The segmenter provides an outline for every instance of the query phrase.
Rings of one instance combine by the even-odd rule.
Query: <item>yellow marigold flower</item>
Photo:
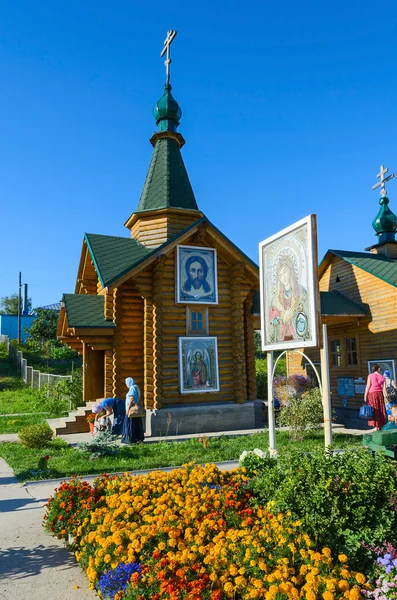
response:
[[[231,597],[233,594],[234,596],[234,588],[231,582],[226,582],[223,589],[224,589],[225,594],[229,597]]]
[[[325,591],[322,596],[323,600],[334,600],[334,594],[329,591]]]
[[[348,582],[347,581],[342,579],[338,583],[339,590],[344,592],[345,591],[349,590],[350,587]]]
[[[239,570],[238,570],[237,566],[233,564],[234,565],[230,565],[229,569],[229,573],[233,576],[239,575],[238,574]]]
[[[342,563],[346,563],[348,562],[348,558],[345,554],[342,554],[338,555],[338,560]]]
[[[357,573],[356,576],[356,581],[360,584],[364,584],[366,583],[366,579],[364,575],[361,573]]]
[[[342,568],[340,573],[342,578],[345,579],[349,579],[350,577],[350,573],[348,569],[344,568]]]
[[[334,592],[336,588],[335,585],[334,581],[328,579],[326,583],[326,585],[327,591]]]

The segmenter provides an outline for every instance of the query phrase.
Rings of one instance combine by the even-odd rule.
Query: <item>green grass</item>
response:
[[[43,407],[43,397],[38,390],[26,387],[21,387],[17,389],[0,392],[0,415],[6,414],[27,413],[42,412],[46,410]]]
[[[39,414],[33,413],[32,414],[16,416],[10,416],[0,417],[0,434],[18,433],[20,429],[28,425],[44,422],[47,418],[50,418],[50,413]]]
[[[268,449],[268,433],[264,432],[246,436],[230,437],[224,436],[210,439],[207,450],[195,439],[182,442],[165,442],[121,447],[118,456],[100,458],[91,461],[88,455],[70,447],[61,439],[56,439],[40,450],[27,449],[18,443],[6,442],[0,444],[0,456],[5,459],[12,468],[20,481],[65,477],[73,475],[83,475],[99,473],[137,470],[181,465],[188,462],[204,463],[237,460],[243,450],[251,450],[255,448]],[[300,444],[291,442],[287,432],[277,432],[278,450],[282,451],[293,445],[305,451],[324,448],[323,433],[319,431]],[[361,444],[361,437],[338,433],[334,433],[334,448],[339,449]],[[52,473],[36,473],[39,458],[49,454],[48,466]]]
[[[0,393],[4,390],[10,390],[17,389],[23,385],[23,382],[19,375],[18,371],[9,358],[5,348],[5,344],[0,344]]]

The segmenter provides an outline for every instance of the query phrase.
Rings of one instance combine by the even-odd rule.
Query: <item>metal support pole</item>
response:
[[[18,343],[21,343],[21,284],[21,272],[19,272],[18,296]]]
[[[321,357],[322,388],[322,397],[324,416],[324,435],[325,447],[326,449],[332,446],[332,415],[330,391],[329,364],[328,342],[327,327],[324,323],[322,327],[323,346],[320,351]]]
[[[273,385],[273,367],[274,359],[273,352],[267,352],[267,365],[268,387],[268,414],[269,436],[269,450],[271,455],[276,455],[276,448],[275,413],[274,408]]]

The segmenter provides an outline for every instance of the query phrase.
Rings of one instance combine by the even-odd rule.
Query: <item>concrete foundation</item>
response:
[[[372,428],[368,426],[368,421],[364,420],[359,417],[359,409],[343,408],[337,408],[333,409],[336,414],[335,422],[342,424],[347,428],[367,430]]]
[[[228,402],[201,404],[194,404],[187,406],[166,406],[159,410],[155,411],[146,410],[146,436],[159,436],[178,435],[224,431],[233,431],[249,429],[254,429],[256,425],[255,412],[255,404],[252,400],[243,404]]]

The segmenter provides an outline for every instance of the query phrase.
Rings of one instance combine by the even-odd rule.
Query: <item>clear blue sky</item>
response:
[[[251,258],[258,261],[258,242],[312,212],[318,214],[320,258],[328,248],[361,249],[377,241],[370,225],[377,211],[379,194],[371,191],[381,162],[397,172],[397,76],[397,7],[394,0],[349,0],[329,2],[285,0],[210,2],[131,0],[60,0],[56,2],[17,0],[2,5],[0,32],[0,188],[1,226],[0,297],[16,291],[18,270],[29,285],[34,307],[58,301],[63,292],[73,292],[84,232],[128,236],[123,224],[137,206],[153,150],[148,141],[156,126],[151,111],[162,92],[165,65],[159,55],[168,28],[179,31],[173,46],[172,82],[174,95],[184,111],[179,130],[188,142],[182,151],[200,209]],[[389,184],[390,207],[397,211],[397,179]]]

